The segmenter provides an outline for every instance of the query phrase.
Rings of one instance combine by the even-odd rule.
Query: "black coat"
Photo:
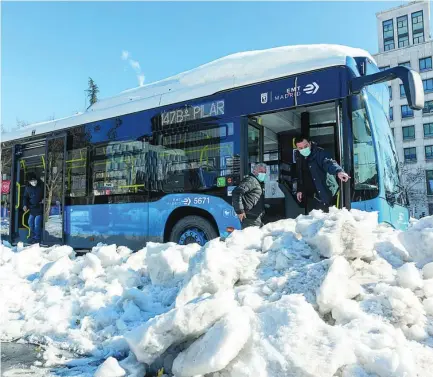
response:
[[[245,212],[248,218],[253,219],[260,218],[264,213],[264,191],[261,183],[252,173],[244,178],[238,186],[232,191],[232,204],[237,214]]]
[[[343,172],[343,170],[336,161],[329,157],[323,148],[318,147],[315,143],[311,143],[311,154],[307,157],[302,157],[298,151],[297,162],[298,182],[297,191],[303,193],[305,196],[304,177],[303,171],[306,167],[309,169],[318,195],[321,201],[325,204],[329,205],[332,201],[332,199],[339,187],[335,177],[339,172]]]
[[[43,199],[44,191],[42,183],[39,180],[38,183],[35,187],[28,185],[25,189],[24,193],[23,206],[27,207],[30,211],[30,214],[34,216],[42,215],[43,211],[43,205],[42,203]]]

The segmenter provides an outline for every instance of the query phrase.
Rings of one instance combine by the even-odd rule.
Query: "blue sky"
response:
[[[18,119],[32,123],[71,115],[85,109],[85,93],[88,77],[92,77],[100,88],[99,98],[104,98],[139,85],[139,76],[144,76],[144,82],[149,83],[192,68],[228,54],[245,50],[269,48],[284,45],[318,43],[338,43],[366,49],[372,53],[377,51],[376,21],[375,13],[404,3],[400,2],[278,2],[272,3],[240,2],[235,3],[221,2],[127,2],[1,2],[1,121],[6,128],[15,127]],[[122,51],[129,52],[122,57]]]

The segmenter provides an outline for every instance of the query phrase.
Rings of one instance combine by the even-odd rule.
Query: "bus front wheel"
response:
[[[219,236],[213,225],[209,221],[202,217],[198,216],[186,216],[186,217],[178,221],[174,226],[171,232],[169,241],[177,243],[181,245],[185,245],[193,243],[197,243],[202,246],[207,242]]]

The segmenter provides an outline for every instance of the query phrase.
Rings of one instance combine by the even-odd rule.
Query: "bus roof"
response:
[[[163,80],[125,91],[115,96],[101,100],[96,103],[85,112],[76,114],[65,118],[34,124],[3,134],[2,141],[7,141],[55,131],[79,125],[158,107],[195,99],[211,95],[226,90],[310,71],[346,64],[348,57],[366,57],[374,61],[370,54],[364,50],[338,45],[317,44],[309,45],[286,46],[263,50],[238,53],[227,56]]]

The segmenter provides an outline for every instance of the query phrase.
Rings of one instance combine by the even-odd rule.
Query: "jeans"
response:
[[[34,241],[38,242],[41,240],[42,224],[42,215],[30,215],[29,217],[28,224],[30,228],[31,232],[31,239]]]

